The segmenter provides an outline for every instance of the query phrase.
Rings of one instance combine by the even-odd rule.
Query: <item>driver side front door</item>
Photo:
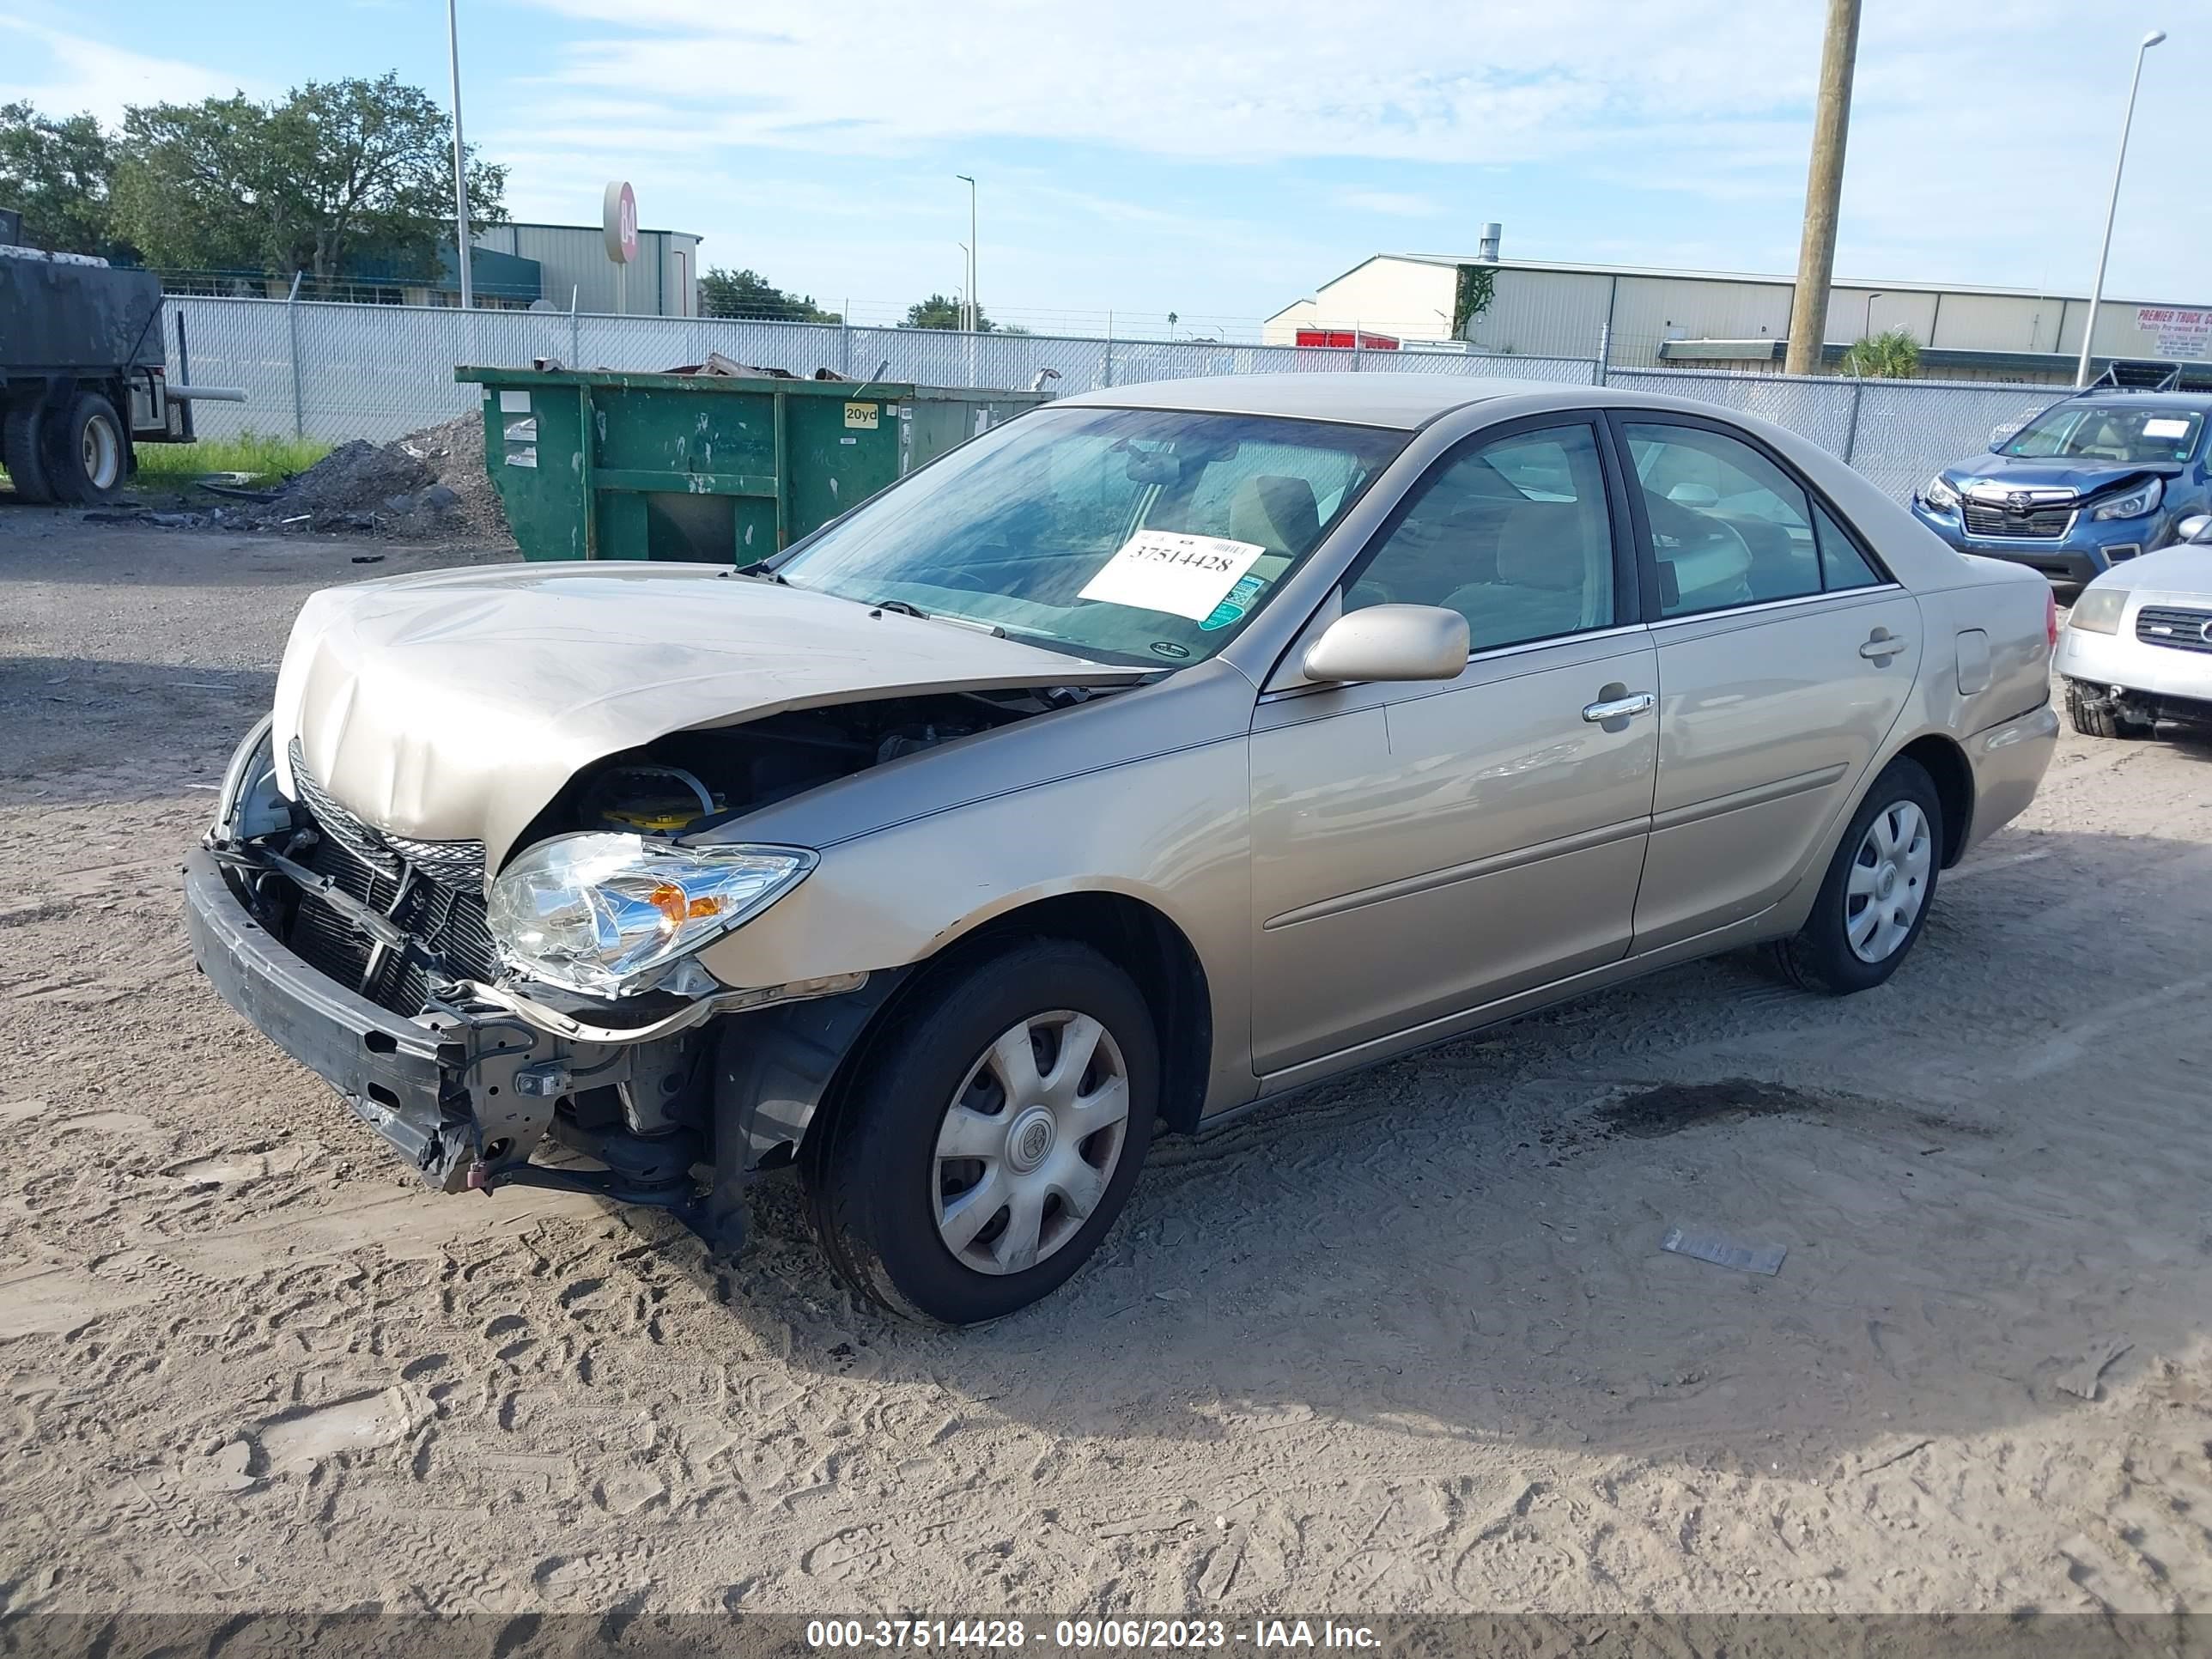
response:
[[[1531,424],[1477,434],[1438,460],[1347,576],[1346,607],[1388,603],[1441,604],[1468,617],[1473,648],[1466,671],[1448,684],[1302,686],[1262,697],[1251,739],[1255,1068],[1275,1083],[1305,1066],[1622,957],[1628,947],[1652,804],[1657,752],[1654,648],[1640,622],[1620,480],[1594,420],[1546,416]]]

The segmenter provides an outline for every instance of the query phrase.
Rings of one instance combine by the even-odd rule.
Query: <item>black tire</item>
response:
[[[2064,683],[2063,699],[2069,724],[2080,735],[2131,741],[2152,737],[2155,725],[2128,715],[2113,699],[2081,683],[2069,679]]]
[[[47,485],[58,502],[79,506],[97,506],[115,498],[129,480],[131,455],[127,434],[112,404],[104,394],[81,390],[58,414],[50,410],[45,426],[42,455]]]
[[[943,972],[921,985],[890,1014],[893,1024],[872,1047],[837,1104],[833,1121],[804,1163],[804,1173],[815,1228],[831,1265],[860,1296],[905,1316],[955,1326],[977,1324],[1010,1314],[1050,1293],[1076,1272],[1111,1226],[1133,1186],[1151,1139],[1159,1087],[1158,1048],[1149,1008],[1128,977],[1096,951],[1071,941],[1012,942],[996,954]],[[937,1161],[939,1136],[959,1093],[999,1038],[1029,1019],[1059,1011],[1087,1015],[1103,1024],[1119,1054],[1127,1084],[1127,1113],[1119,1154],[1096,1204],[1073,1232],[1025,1268],[992,1273],[966,1265],[940,1234],[937,1210],[945,1170]]]
[[[1864,991],[1883,983],[1896,971],[1917,942],[1932,908],[1941,867],[1944,831],[1941,799],[1928,772],[1914,760],[1899,757],[1881,771],[1866,793],[1838,846],[1811,915],[1797,935],[1777,944],[1774,953],[1784,975],[1802,989],[1838,995]],[[1878,960],[1868,961],[1852,945],[1849,932],[1859,911],[1875,900],[1852,898],[1849,884],[1876,820],[1907,804],[1919,810],[1928,843],[1924,872],[1917,878],[1895,871],[1891,890],[1897,881],[1920,887],[1917,906],[1902,938]]]
[[[42,505],[53,500],[43,459],[41,404],[33,403],[9,408],[0,428],[0,464],[6,466],[18,501]]]

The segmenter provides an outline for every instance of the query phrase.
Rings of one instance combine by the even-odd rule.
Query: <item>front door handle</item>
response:
[[[1879,662],[1886,662],[1887,659],[1906,649],[1909,644],[1907,640],[1879,630],[1859,647],[1859,654],[1863,658]]]
[[[1656,707],[1656,697],[1652,693],[1645,692],[1589,704],[1582,710],[1582,718],[1588,723],[1602,723],[1649,712]]]

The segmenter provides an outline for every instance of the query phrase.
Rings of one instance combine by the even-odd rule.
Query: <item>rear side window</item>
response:
[[[1814,594],[1822,590],[1822,580],[1808,496],[1802,486],[1753,447],[1708,428],[1630,423],[1626,433],[1659,566],[1662,616],[1672,617]]]
[[[1825,586],[1831,592],[1878,585],[1885,579],[1872,568],[1850,536],[1824,508],[1814,506],[1815,531]]]

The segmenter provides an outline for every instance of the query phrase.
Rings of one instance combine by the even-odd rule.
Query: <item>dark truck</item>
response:
[[[191,400],[195,395],[243,402],[243,392],[168,384],[161,283],[154,272],[110,266],[105,260],[18,246],[9,232],[10,216],[0,216],[0,455],[20,500],[93,506],[112,497],[135,471],[135,444],[192,441]]]

